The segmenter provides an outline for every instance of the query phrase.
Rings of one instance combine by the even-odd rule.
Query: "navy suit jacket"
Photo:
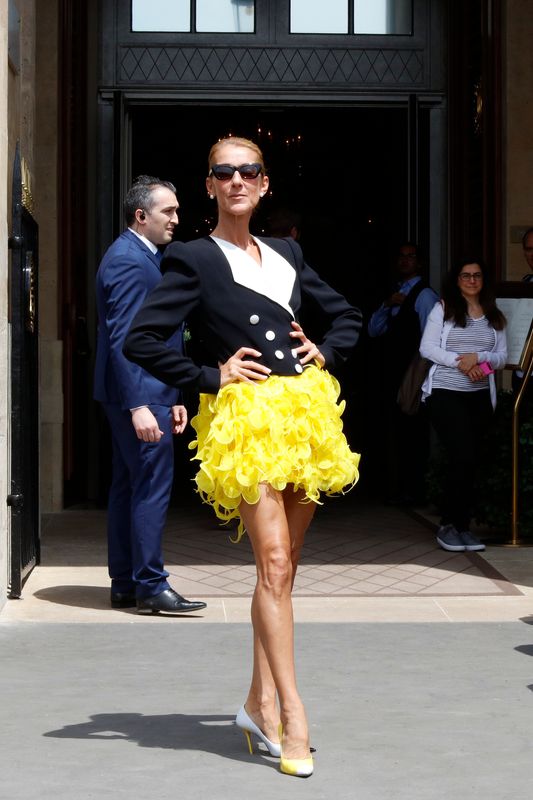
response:
[[[94,398],[99,402],[118,404],[125,410],[145,405],[157,404],[170,407],[180,402],[180,394],[177,389],[166,385],[124,357],[122,350],[126,335],[134,317],[147,295],[161,280],[161,273],[158,259],[138,237],[127,229],[112,244],[103,257],[96,276],[96,298],[99,322],[94,383]],[[179,328],[167,345],[183,353],[183,337]]]
[[[325,367],[334,371],[349,355],[357,342],[362,320],[360,311],[348,304],[345,298],[330,287],[305,263],[300,247],[291,239],[264,239],[265,243],[286,260],[288,273],[284,274],[289,310],[263,293],[243,275],[240,282],[235,279],[227,258],[213,239],[208,237],[186,243],[175,242],[167,247],[162,264],[163,280],[151,293],[137,314],[127,338],[124,351],[127,356],[161,379],[175,386],[189,386],[202,392],[215,393],[220,389],[220,371],[217,363],[223,363],[242,346],[254,348],[263,354],[256,360],[268,365],[273,374],[294,375],[302,370],[293,351],[297,344],[289,335],[293,318],[297,321],[302,303],[315,309],[328,320],[329,328],[321,343],[317,343],[325,358]],[[199,365],[183,354],[165,346],[165,341],[184,319],[190,328],[193,344],[200,343],[208,358]]]

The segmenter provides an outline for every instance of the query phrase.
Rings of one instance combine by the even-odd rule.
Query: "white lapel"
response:
[[[262,264],[260,265],[249,255],[238,247],[222,239],[212,236],[213,241],[219,246],[227,259],[235,282],[271,299],[290,313],[293,318],[294,313],[289,303],[296,277],[296,273],[293,267],[281,256],[266,244],[254,238],[261,252]]]

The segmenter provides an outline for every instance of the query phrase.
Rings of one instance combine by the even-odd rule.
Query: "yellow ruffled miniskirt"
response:
[[[198,437],[188,446],[198,452],[193,458],[201,462],[195,480],[202,499],[213,507],[218,518],[226,522],[232,519],[240,519],[239,506],[242,500],[252,504],[258,502],[260,495],[259,485],[264,482],[281,491],[290,483],[296,490],[303,490],[309,501],[319,502],[321,492],[330,495],[351,488],[358,480],[359,454],[351,452],[342,430],[341,416],[345,407],[345,401],[338,403],[340,388],[337,380],[326,371],[310,365],[298,376],[271,376],[264,382],[229,384],[216,394],[201,394],[198,414],[190,421]],[[242,536],[243,528],[240,522],[237,540]]]

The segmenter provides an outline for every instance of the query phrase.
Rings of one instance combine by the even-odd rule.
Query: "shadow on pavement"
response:
[[[134,713],[106,713],[92,715],[88,721],[77,724],[68,725],[60,729],[44,732],[42,736],[61,739],[114,740],[125,740],[136,744],[141,747],[152,748],[209,752],[222,757],[245,762],[258,762],[257,757],[261,755],[264,764],[278,769],[279,761],[270,757],[266,750],[259,750],[257,745],[253,755],[249,754],[244,737],[236,736],[237,730],[234,724],[235,716],[215,715],[173,714],[163,715],[147,715]]]

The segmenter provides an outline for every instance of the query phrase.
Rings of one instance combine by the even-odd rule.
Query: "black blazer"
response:
[[[220,371],[217,364],[226,362],[240,347],[247,346],[262,352],[262,357],[256,360],[268,366],[273,374],[294,376],[303,370],[293,350],[298,346],[290,335],[293,317],[286,308],[254,289],[236,282],[227,259],[217,244],[209,237],[185,243],[177,242],[167,246],[161,268],[164,275],[160,283],[148,296],[134,319],[124,345],[124,354],[160,380],[172,386],[189,387],[202,392],[215,393],[220,389]],[[325,358],[325,367],[332,371],[349,356],[357,341],[362,322],[361,313],[330,287],[305,263],[300,247],[291,239],[259,239],[285,258],[295,272],[289,302],[296,322],[302,305],[310,304],[327,317],[329,328],[321,343],[316,342]],[[193,342],[200,342],[206,354],[205,363],[199,364],[167,344],[167,340],[183,321],[187,322]]]

